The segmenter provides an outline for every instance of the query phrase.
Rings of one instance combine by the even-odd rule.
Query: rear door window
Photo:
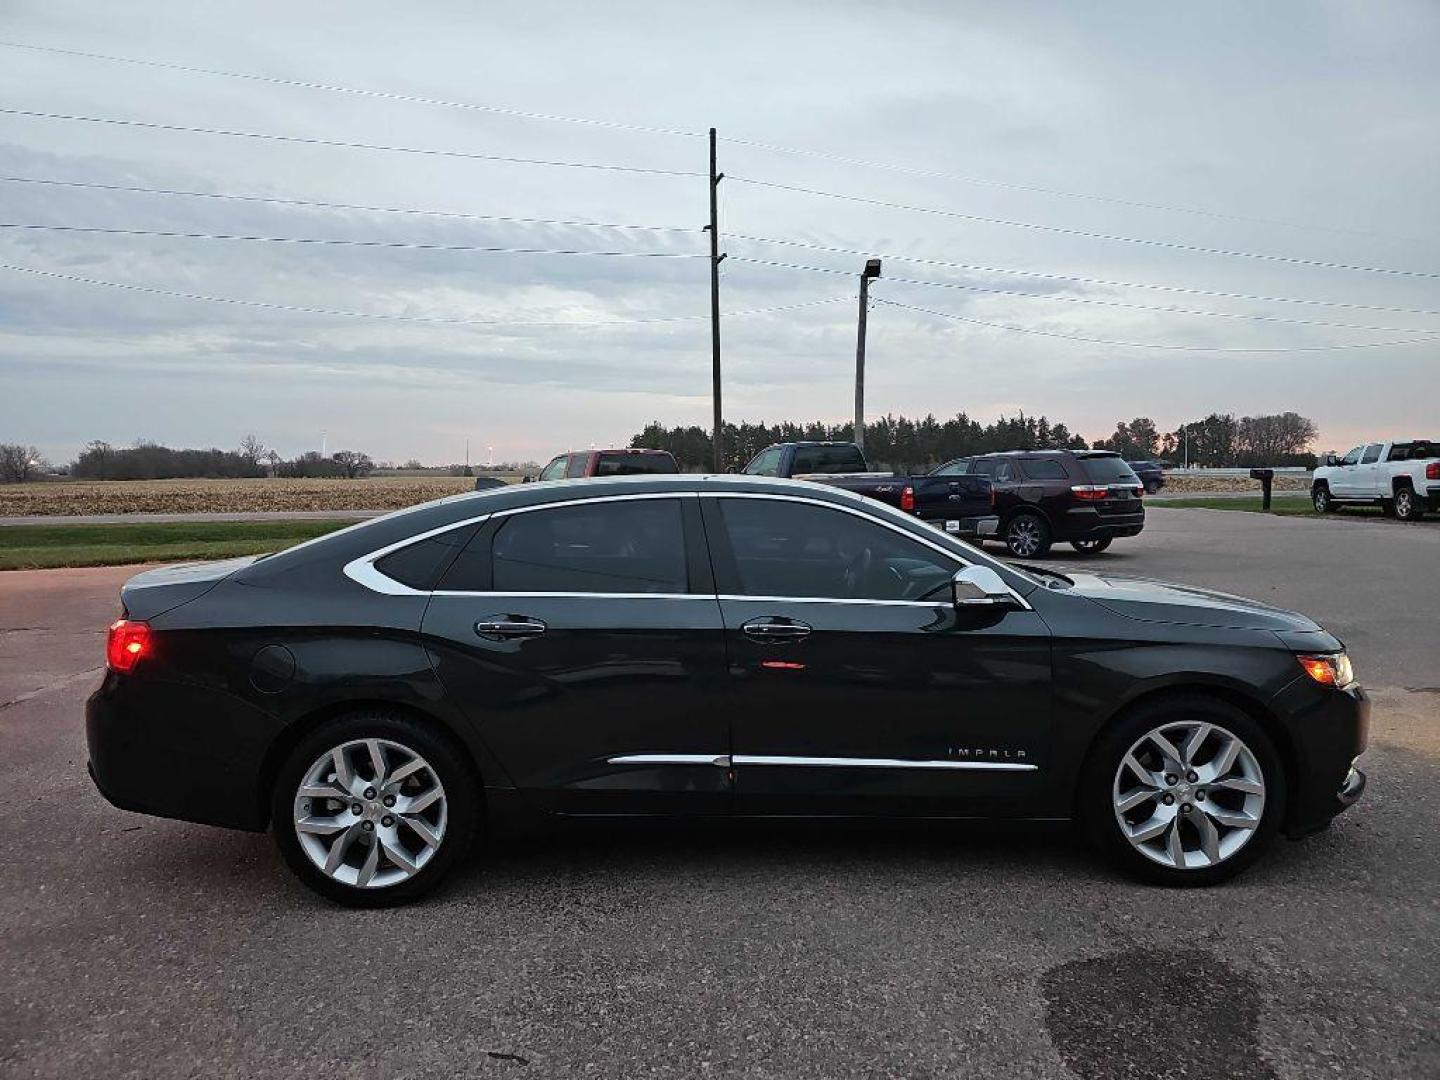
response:
[[[1023,462],[1022,467],[1027,477],[1034,480],[1068,480],[1068,475],[1063,464],[1058,459],[1050,459],[1030,459]]]
[[[853,446],[802,446],[795,449],[792,467],[792,474],[866,472],[866,462],[860,450]]]
[[[1080,462],[1081,468],[1089,483],[1098,485],[1119,484],[1139,486],[1138,478],[1126,462],[1117,456],[1081,457]]]
[[[995,459],[980,459],[973,462],[971,468],[972,475],[979,475],[989,477],[993,477],[999,462]]]
[[[1361,463],[1368,464],[1378,462],[1383,444],[1371,444],[1366,447]]]
[[[679,499],[628,499],[557,507],[512,515],[499,526],[492,545],[492,589],[499,592],[614,593],[686,593],[688,586],[685,543]]]
[[[569,455],[569,459],[565,474],[566,478],[580,478],[585,476],[589,457],[588,453],[578,453]]]

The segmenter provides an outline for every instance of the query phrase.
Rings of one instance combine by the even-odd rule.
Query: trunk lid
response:
[[[202,596],[227,577],[256,561],[257,555],[218,561],[182,564],[145,571],[127,580],[121,590],[121,599],[126,617],[139,620],[154,618]]]

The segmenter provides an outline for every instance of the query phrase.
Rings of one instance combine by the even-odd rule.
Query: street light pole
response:
[[[860,277],[856,359],[855,392],[854,442],[859,449],[864,450],[864,373],[868,304],[868,289],[870,281],[879,277],[881,272],[881,259],[868,259]]]
[[[724,461],[722,405],[719,286],[719,266],[726,256],[719,251],[718,222],[718,185],[724,174],[717,172],[716,149],[716,129],[712,127],[709,131],[709,222],[707,229],[710,235],[712,351],[712,397],[713,419],[712,442],[712,468],[715,473],[724,472]]]

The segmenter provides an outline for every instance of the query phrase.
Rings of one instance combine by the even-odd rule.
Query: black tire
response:
[[[278,771],[271,804],[272,831],[281,855],[298,878],[311,889],[334,902],[353,907],[387,907],[411,902],[431,891],[470,852],[479,833],[482,803],[479,780],[462,748],[442,730],[405,714],[367,708],[329,720],[301,740]],[[406,783],[437,780],[444,793],[444,815],[439,844],[417,872],[391,885],[364,887],[336,880],[315,863],[303,848],[295,826],[299,790],[307,772],[328,750],[365,738],[383,740],[422,758],[427,767]],[[358,851],[367,850],[374,840],[358,836],[351,846]],[[326,811],[343,806],[343,802],[329,800]]]
[[[1312,486],[1312,503],[1316,513],[1323,514],[1329,513],[1337,508],[1332,498],[1327,484],[1320,483]]]
[[[1393,499],[1394,515],[1398,520],[1409,522],[1421,520],[1424,512],[1420,500],[1411,487],[1403,486],[1396,488]]]
[[[1048,553],[1053,542],[1050,527],[1042,516],[1030,512],[1016,513],[1005,525],[1003,540],[1012,557],[1029,559],[1041,558]]]
[[[1070,542],[1073,549],[1082,555],[1095,555],[1105,551],[1110,547],[1113,538],[1106,537],[1093,540],[1078,540]]]
[[[1078,791],[1078,816],[1091,842],[1126,874],[1152,884],[1183,887],[1215,885],[1236,876],[1260,856],[1277,835],[1285,813],[1288,781],[1273,742],[1253,716],[1223,700],[1202,694],[1177,694],[1151,700],[1121,715],[1099,736],[1088,757]],[[1183,869],[1164,865],[1137,850],[1122,833],[1115,806],[1115,781],[1123,759],[1146,733],[1169,724],[1204,723],[1240,738],[1252,753],[1264,783],[1264,802],[1259,824],[1235,852],[1214,865]]]

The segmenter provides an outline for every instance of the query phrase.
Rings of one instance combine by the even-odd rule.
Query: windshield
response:
[[[1088,480],[1093,484],[1138,484],[1138,478],[1128,464],[1117,456],[1085,457],[1080,459],[1081,466]]]

